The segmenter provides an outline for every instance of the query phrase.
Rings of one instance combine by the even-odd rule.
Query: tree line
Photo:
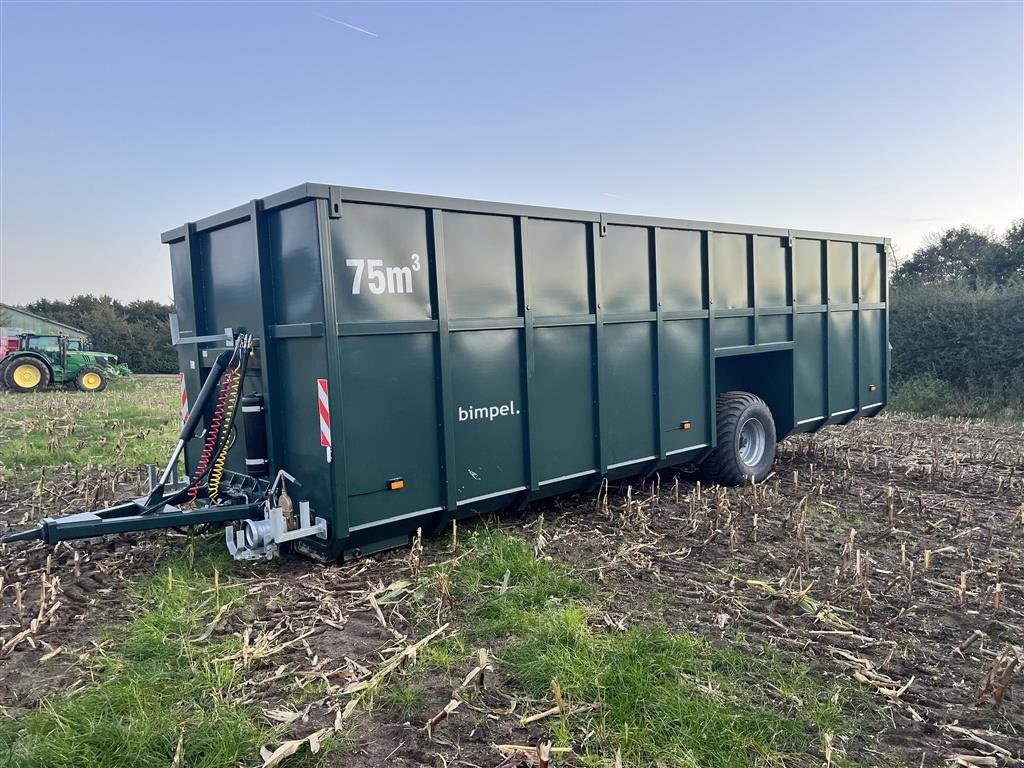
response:
[[[173,305],[149,300],[137,300],[125,303],[107,296],[79,295],[65,301],[40,299],[25,306],[26,310],[50,319],[82,329],[89,335],[94,349],[115,354],[136,373],[175,373],[178,369],[177,354],[170,342],[169,314],[174,311]]]
[[[977,230],[967,225],[952,228],[928,236],[911,257],[900,265],[893,276],[893,285],[907,287],[929,284],[954,285],[971,289],[982,289],[1024,283],[1024,218],[1014,221],[1002,235]]]

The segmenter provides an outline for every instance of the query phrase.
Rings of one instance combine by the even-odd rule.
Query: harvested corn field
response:
[[[890,416],[783,442],[775,473],[763,483],[738,489],[707,488],[686,472],[624,482],[420,537],[407,549],[331,566],[300,559],[247,567],[215,554],[221,534],[138,536],[0,551],[0,763],[16,766],[531,765],[1013,766],[1024,760],[1024,436],[1020,426]],[[107,431],[111,456],[140,447],[103,404],[79,411],[53,435],[19,411],[24,401],[3,396],[0,409],[4,424],[0,530],[143,490],[143,471],[116,472],[98,447],[76,467],[73,455],[47,461],[68,440]],[[151,378],[129,396],[114,388],[100,397],[167,403],[168,423],[144,435],[158,462],[174,436],[175,381]]]

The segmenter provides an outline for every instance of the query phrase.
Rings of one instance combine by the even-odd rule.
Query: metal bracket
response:
[[[303,485],[297,479],[285,470],[280,468],[275,478],[268,491],[267,497],[275,500],[277,493],[277,489],[283,478],[299,486]]]
[[[179,329],[178,317],[176,313],[170,313],[169,320],[172,343],[173,346],[180,346],[190,344],[199,344],[221,342],[225,342],[226,346],[231,346],[234,341],[234,334],[230,327],[224,329],[224,333],[204,336],[186,336],[182,335]]]
[[[341,187],[329,186],[329,198],[328,202],[329,208],[329,219],[335,219],[342,218],[343,210]]]
[[[169,481],[164,488],[164,492],[171,492],[182,489],[188,486],[188,478],[180,479],[178,475],[177,465],[176,461],[169,477]],[[159,486],[160,468],[154,464],[147,464],[148,492],[151,493]]]
[[[599,217],[599,234],[601,238],[607,236],[607,229],[608,225],[607,223],[606,214],[600,212]]]
[[[234,559],[241,560],[273,559],[279,552],[280,544],[313,536],[323,540],[327,540],[327,520],[319,516],[311,521],[311,509],[308,501],[299,501],[299,527],[289,531],[282,508],[278,507],[270,508],[262,520],[245,520],[240,530],[236,530],[232,524],[225,527],[225,536],[227,548]]]

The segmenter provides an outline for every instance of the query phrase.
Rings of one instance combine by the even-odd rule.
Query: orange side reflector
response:
[[[692,423],[689,421],[683,421],[681,424],[681,428],[684,430],[688,430],[692,428]]]
[[[405,483],[403,478],[397,478],[389,480],[388,484],[390,491],[399,490],[404,488]]]
[[[873,392],[877,391],[877,387],[875,384],[871,384],[870,386],[869,384],[868,391]]]

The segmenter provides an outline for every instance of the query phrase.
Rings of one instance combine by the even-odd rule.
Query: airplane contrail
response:
[[[316,15],[321,18],[367,35],[375,38],[379,38],[379,35],[371,31],[329,16],[317,13]]]

